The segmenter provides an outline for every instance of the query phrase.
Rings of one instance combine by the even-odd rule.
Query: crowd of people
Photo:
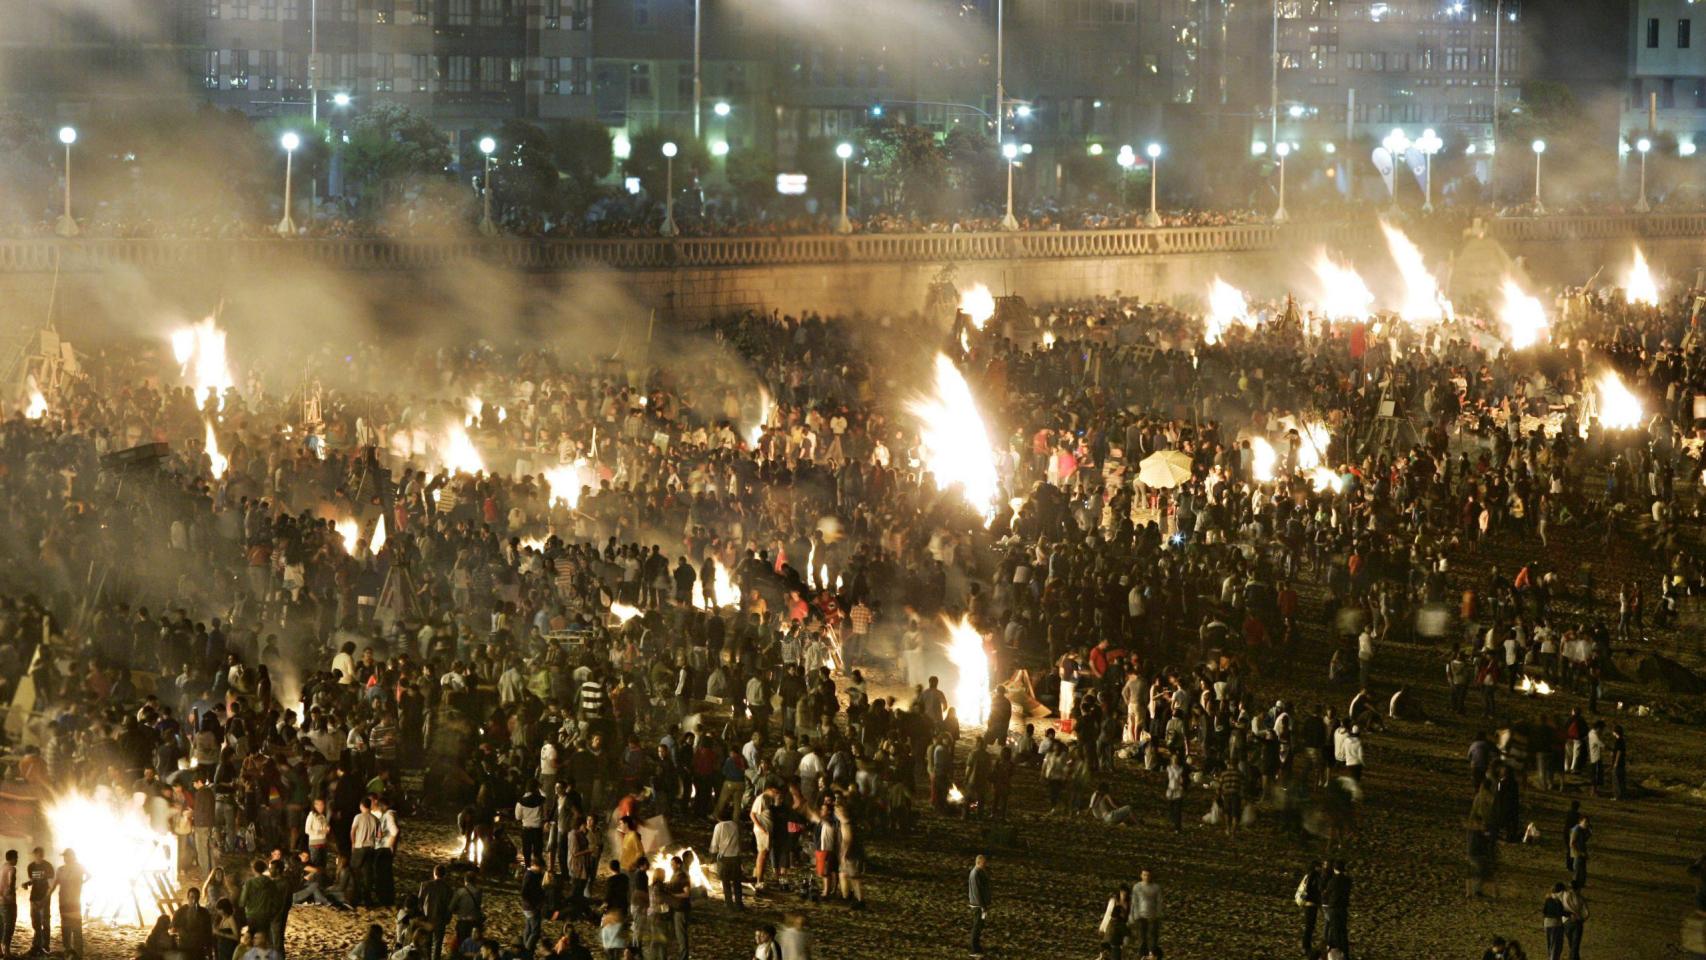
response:
[[[45,415],[0,424],[1,679],[30,712],[15,773],[47,798],[72,790],[136,805],[177,845],[179,882],[140,954],[278,960],[298,909],[385,911],[351,958],[690,957],[696,915],[711,897],[730,910],[798,894],[784,923],[754,932],[759,960],[812,957],[811,910],[881,899],[880,853],[928,817],[1081,816],[1107,826],[1206,822],[1233,842],[1260,824],[1326,845],[1296,890],[1305,957],[1353,955],[1351,857],[1366,783],[1389,729],[1424,717],[1424,690],[1387,668],[1390,643],[1431,644],[1444,667],[1431,683],[1461,714],[1475,686],[1489,730],[1472,738],[1466,803],[1471,894],[1494,880],[1499,845],[1523,840],[1522,781],[1582,794],[1567,836],[1570,882],[1548,899],[1547,936],[1580,956],[1593,806],[1628,798],[1628,738],[1598,700],[1617,646],[1641,642],[1641,588],[1561,566],[1544,550],[1549,530],[1595,531],[1606,551],[1663,570],[1662,606],[1706,588],[1706,568],[1676,544],[1700,477],[1691,397],[1706,375],[1682,300],[1653,309],[1583,291],[1561,302],[1549,347],[1504,349],[1495,323],[1345,322],[1276,302],[1209,344],[1193,312],[1127,298],[1064,303],[969,330],[963,321],[925,317],[942,335],[990,423],[998,498],[971,504],[889,385],[917,356],[847,319],[746,312],[690,335],[719,344],[738,364],[667,360],[638,371],[532,345],[413,352],[362,347],[345,360],[351,386],[271,395],[247,383],[198,393],[157,350],[101,351],[53,391]],[[1161,957],[1164,879],[1142,865],[1111,892],[1096,934],[1107,957]],[[453,818],[457,840],[412,892],[395,866],[412,830]],[[1002,936],[990,914],[1001,851],[989,849],[967,875],[971,952]],[[1649,410],[1640,427],[1607,430],[1589,398],[1603,369],[1616,370]],[[1326,679],[1303,697],[1273,689],[1262,668],[1307,648],[1327,650]],[[966,690],[942,645],[947,620],[979,634],[990,688]],[[1578,703],[1567,718],[1511,709],[1510,690],[1544,679]],[[68,852],[58,877],[63,943],[76,952],[81,906]],[[489,893],[513,889],[522,931],[499,937]],[[1167,453],[1181,470],[1168,481],[1149,480],[1139,465]],[[1015,785],[1045,793],[1047,813],[1014,804]]]

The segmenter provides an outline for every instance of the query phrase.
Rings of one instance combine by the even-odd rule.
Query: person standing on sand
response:
[[[1312,862],[1301,879],[1294,896],[1295,903],[1303,909],[1302,952],[1305,957],[1314,957],[1314,947],[1315,933],[1321,905],[1326,868],[1326,862],[1317,860]]]
[[[1329,949],[1336,948],[1344,953],[1347,960],[1351,957],[1348,934],[1348,913],[1350,905],[1352,882],[1343,861],[1333,861],[1330,875],[1324,885],[1323,902],[1326,926],[1326,944]]]
[[[1141,869],[1139,880],[1132,885],[1130,892],[1130,922],[1137,939],[1137,953],[1138,957],[1161,956],[1159,933],[1162,911],[1162,888],[1155,882],[1151,869]]]
[[[986,923],[992,895],[986,855],[979,854],[976,858],[973,867],[968,875],[968,904],[971,916],[970,950],[971,956],[978,957],[984,956],[984,948],[982,938]]]

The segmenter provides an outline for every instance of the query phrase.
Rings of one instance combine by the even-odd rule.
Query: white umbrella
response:
[[[1140,463],[1138,479],[1148,487],[1169,488],[1178,486],[1192,477],[1191,460],[1185,453],[1174,450],[1162,450],[1150,455]]]

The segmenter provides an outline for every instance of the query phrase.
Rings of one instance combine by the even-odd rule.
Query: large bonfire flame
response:
[[[1361,320],[1369,316],[1376,299],[1355,269],[1335,263],[1323,249],[1318,254],[1312,266],[1321,289],[1318,301],[1319,310],[1330,319],[1345,320]]]
[[[42,419],[48,413],[48,404],[46,398],[39,388],[34,377],[30,375],[27,379],[26,391],[28,400],[24,413],[26,418],[34,420]]]
[[[734,583],[728,570],[720,559],[713,558],[714,570],[714,581],[708,584],[701,580],[698,585],[698,595],[695,601],[695,607],[704,610],[739,606],[741,598],[740,590]]]
[[[1524,349],[1544,339],[1549,325],[1543,305],[1539,299],[1526,293],[1514,279],[1506,277],[1502,285],[1502,302],[1499,308],[1499,318],[1506,331],[1506,338],[1513,349]]]
[[[1640,248],[1636,246],[1631,266],[1624,279],[1625,298],[1627,303],[1657,306],[1661,300],[1657,283]]]
[[[582,471],[590,466],[586,458],[579,458],[570,464],[558,466],[545,472],[544,477],[549,489],[550,502],[554,505],[560,502],[572,510],[577,509],[582,492],[582,487],[587,484]]]
[[[334,523],[334,528],[343,544],[346,554],[355,555],[361,536],[361,528],[359,522],[353,518],[345,518]]]
[[[975,283],[961,295],[959,310],[967,315],[973,327],[981,331],[995,312],[996,306],[992,293],[984,284]]]
[[[935,396],[909,402],[908,411],[920,421],[920,437],[926,468],[934,477],[938,491],[957,486],[967,501],[980,512],[986,525],[994,519],[999,489],[999,479],[986,427],[966,381],[952,361],[940,352],[935,359]]]
[[[173,835],[155,832],[139,805],[119,803],[104,790],[93,796],[78,791],[63,795],[52,801],[44,812],[56,845],[73,846],[90,877],[83,888],[84,915],[111,922],[136,922],[138,926],[149,926],[161,912],[160,901],[171,898],[177,875],[177,840]]]
[[[229,463],[228,458],[222,454],[219,448],[216,431],[213,424],[210,420],[206,425],[205,434],[205,445],[210,464],[210,472],[213,478],[217,480],[225,476]]]
[[[438,452],[443,466],[452,473],[478,474],[485,470],[483,458],[474,445],[463,424],[452,423],[446,429],[438,444]]]
[[[1641,402],[1627,387],[1615,371],[1606,371],[1595,383],[1598,399],[1598,417],[1603,428],[1612,430],[1631,429],[1639,427],[1645,419]]]
[[[1208,297],[1208,310],[1204,318],[1204,342],[1211,345],[1218,342],[1226,329],[1235,324],[1253,327],[1254,323],[1245,293],[1216,276],[1211,285]]]
[[[773,399],[764,387],[760,386],[760,414],[758,420],[748,432],[747,439],[749,446],[756,447],[762,439],[771,418],[774,407]]]
[[[1403,319],[1413,324],[1432,324],[1451,317],[1451,304],[1442,296],[1435,279],[1426,266],[1419,248],[1399,229],[1383,221],[1381,225],[1391,255],[1400,272],[1404,287],[1404,294],[1398,312]]]
[[[1250,438],[1253,455],[1253,476],[1259,482],[1268,482],[1274,480],[1277,457],[1276,451],[1267,439],[1258,436]]]
[[[226,350],[226,332],[218,327],[211,315],[196,324],[174,330],[171,335],[172,348],[182,376],[195,388],[198,403],[204,400],[208,390],[214,390],[219,408],[223,409],[225,391],[235,385],[229,369]]]
[[[962,724],[981,726],[987,722],[991,705],[990,690],[990,667],[982,636],[965,615],[956,622],[943,617],[949,634],[948,657],[958,670],[958,678],[953,692],[952,703]]]
[[[675,871],[672,857],[681,856],[691,888],[703,894],[720,893],[718,889],[713,887],[705,867],[693,850],[685,847],[671,851],[661,851],[652,855],[649,862],[650,869],[663,871],[663,878],[666,883],[673,880]]]

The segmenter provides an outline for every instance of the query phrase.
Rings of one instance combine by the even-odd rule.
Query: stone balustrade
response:
[[[1320,245],[1347,251],[1378,240],[1372,221],[1275,225],[1262,223],[1152,229],[991,233],[858,234],[847,236],[753,236],[747,237],[538,240],[513,238],[423,239],[255,239],[233,240],[167,239],[0,239],[0,274],[87,272],[118,266],[149,272],[308,265],[347,271],[421,271],[474,261],[518,271],[555,272],[595,265],[621,270],[822,265],[1095,259],[1237,253]],[[1500,241],[1531,242],[1653,238],[1706,238],[1706,213],[1638,216],[1570,216],[1498,219],[1487,222],[1488,235]]]

